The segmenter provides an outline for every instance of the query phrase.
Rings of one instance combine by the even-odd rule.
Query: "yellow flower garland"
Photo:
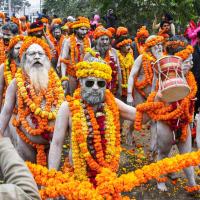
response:
[[[24,81],[22,70],[23,69],[19,68],[16,74],[17,85],[19,90],[18,90],[25,103],[29,98],[29,102],[27,105],[30,109],[35,114],[41,117],[42,118],[46,118],[47,116],[49,120],[54,120],[56,117],[58,110],[64,99],[64,94],[62,86],[60,81],[57,75],[53,69],[51,67],[50,71],[51,75],[52,73],[52,77],[55,82],[57,87],[55,92],[58,92],[58,99],[59,97],[56,107],[57,108],[53,111],[49,111],[49,112],[45,110],[40,107],[39,108],[33,100],[34,99],[30,99],[25,86]]]
[[[83,78],[85,77],[92,76],[104,79],[108,82],[110,82],[112,77],[111,76],[112,71],[109,65],[108,65],[104,63],[96,62],[92,62],[82,61],[84,62],[79,62],[76,66],[76,74],[77,78]]]
[[[105,136],[108,142],[106,145],[107,146],[106,151],[105,159],[103,160],[100,159],[100,153],[98,157],[98,151],[97,154],[97,160],[94,160],[87,149],[87,142],[88,130],[87,121],[84,114],[84,110],[81,105],[80,90],[81,89],[77,89],[74,94],[74,99],[68,98],[69,104],[70,109],[72,113],[72,151],[74,171],[75,179],[83,181],[88,181],[87,175],[86,164],[88,164],[91,168],[96,170],[100,173],[103,167],[109,167],[111,171],[117,171],[120,154],[120,127],[118,118],[119,114],[117,107],[116,107],[114,98],[111,93],[107,89],[106,94],[105,108],[106,124],[106,132]],[[97,143],[93,145],[98,145]]]
[[[126,93],[128,85],[128,78],[130,74],[130,72],[134,63],[134,60],[132,52],[130,52],[125,56],[123,56],[119,51],[117,52],[119,60],[122,73],[122,89],[124,90],[125,96],[126,94]]]

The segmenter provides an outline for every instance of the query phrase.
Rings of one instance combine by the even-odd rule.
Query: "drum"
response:
[[[161,58],[156,61],[153,67],[158,77],[159,85],[159,91],[161,94],[161,100],[167,102],[173,102],[178,101],[182,99],[188,95],[190,91],[190,89],[184,76],[182,68],[182,60],[180,57],[174,56],[166,56]]]

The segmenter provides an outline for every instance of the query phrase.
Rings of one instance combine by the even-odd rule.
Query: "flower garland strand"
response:
[[[145,88],[149,85],[152,85],[153,75],[152,63],[156,61],[156,60],[151,53],[144,53],[142,59],[142,67],[144,71],[144,76],[143,80],[138,81],[138,75],[135,76],[134,81],[134,85],[138,92],[144,97],[146,97],[146,95],[144,91],[142,90]]]
[[[133,65],[134,61],[133,55],[132,52],[130,52],[125,56],[123,56],[119,51],[117,52],[119,60],[122,73],[122,87],[123,91],[122,91],[124,96],[128,95],[127,94],[128,80],[129,75]]]
[[[94,189],[91,183],[87,181],[80,182],[68,173],[63,174],[62,172],[53,169],[49,170],[45,167],[27,162],[27,165],[34,177],[37,184],[43,186],[47,187],[43,189],[40,192],[42,199],[51,198],[55,198],[61,196],[63,196],[68,199],[82,199],[86,200],[93,199],[118,199],[113,197],[118,197],[119,200],[124,198],[118,194],[124,192],[128,192],[132,190],[132,189],[153,179],[156,179],[163,175],[174,172],[177,172],[185,168],[192,166],[196,166],[200,164],[200,151],[179,155],[179,154],[174,157],[164,159],[152,164],[143,166],[142,168],[117,177],[117,174],[111,171],[107,168],[103,168],[101,173],[97,175],[96,179],[97,181],[97,187],[98,188]],[[186,187],[185,189],[190,192],[196,190],[200,186],[195,186],[191,187]],[[124,197],[126,199],[128,198]]]
[[[49,121],[55,120],[58,110],[61,104],[64,100],[64,92],[62,88],[61,83],[57,75],[51,67],[49,74],[49,81],[47,90],[43,91],[36,95],[35,91],[33,87],[29,82],[28,78],[24,75],[21,68],[19,68],[16,74],[16,78],[18,90],[17,94],[18,106],[18,115],[13,120],[13,124],[16,128],[17,132],[23,141],[32,146],[37,149],[37,163],[40,164],[46,165],[45,145],[41,145],[35,144],[28,139],[28,137],[21,131],[20,126],[24,126],[23,127],[27,133],[33,136],[37,136],[40,135],[47,140],[50,140],[52,136],[54,130],[54,126],[49,125]],[[30,121],[32,122],[32,125],[29,124],[27,117],[30,117]],[[45,103],[44,109],[42,106],[44,99]]]
[[[147,113],[150,118],[156,121],[167,121],[169,125],[173,127],[174,129],[173,124],[174,120],[179,120],[182,122],[180,126],[182,130],[181,141],[185,141],[187,137],[187,129],[188,125],[192,122],[194,110],[194,99],[197,91],[197,87],[196,82],[194,76],[191,71],[187,73],[186,79],[191,91],[187,97],[186,97],[182,100],[174,105],[172,102],[170,105],[167,105],[163,102],[155,102],[154,99],[155,101],[156,92],[152,92],[149,96],[146,102],[138,105],[136,108],[137,109],[135,122],[134,126],[136,130],[141,130],[142,126],[142,121],[143,113]]]
[[[103,167],[108,167],[112,171],[116,171],[118,168],[120,152],[120,133],[119,116],[119,112],[113,96],[107,89],[106,93],[105,108],[104,110],[106,119],[105,135],[105,139],[109,142],[102,144],[101,133],[103,133],[99,130],[99,126],[96,120],[94,112],[91,107],[86,106],[82,107],[83,103],[81,100],[80,89],[77,89],[74,94],[73,98],[68,97],[69,106],[72,113],[72,150],[74,170],[75,177],[79,180],[88,180],[86,166],[88,165],[91,170],[97,171],[97,173],[100,173]],[[94,147],[96,151],[96,159],[94,159],[90,152],[87,145],[87,138],[92,130],[94,139],[93,138]],[[85,117],[85,113],[88,113],[90,118],[91,126],[92,127],[88,127],[87,117]],[[102,148],[105,144],[107,148]],[[85,107],[86,111],[82,108]]]

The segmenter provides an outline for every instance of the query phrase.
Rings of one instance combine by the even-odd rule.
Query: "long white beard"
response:
[[[36,90],[37,91],[38,91],[42,90],[47,89],[49,80],[48,73],[48,69],[47,69],[44,67],[40,68],[32,68],[31,67],[30,72],[29,74],[31,83]]]
[[[47,89],[49,80],[49,76],[48,74],[50,67],[50,63],[47,59],[43,64],[43,66],[41,67],[30,67],[30,64],[26,63],[25,62],[24,69],[29,76],[30,78],[31,83],[35,89],[37,91],[44,90],[42,89]]]

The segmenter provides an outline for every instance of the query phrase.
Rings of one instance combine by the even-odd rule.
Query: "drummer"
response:
[[[153,79],[153,75],[154,77],[152,66],[155,61],[163,56],[163,44],[164,38],[161,36],[151,35],[153,36],[148,37],[145,43],[145,50],[135,61],[131,71],[130,74],[128,81],[127,99],[127,103],[130,105],[136,105],[145,101],[151,91]]]

